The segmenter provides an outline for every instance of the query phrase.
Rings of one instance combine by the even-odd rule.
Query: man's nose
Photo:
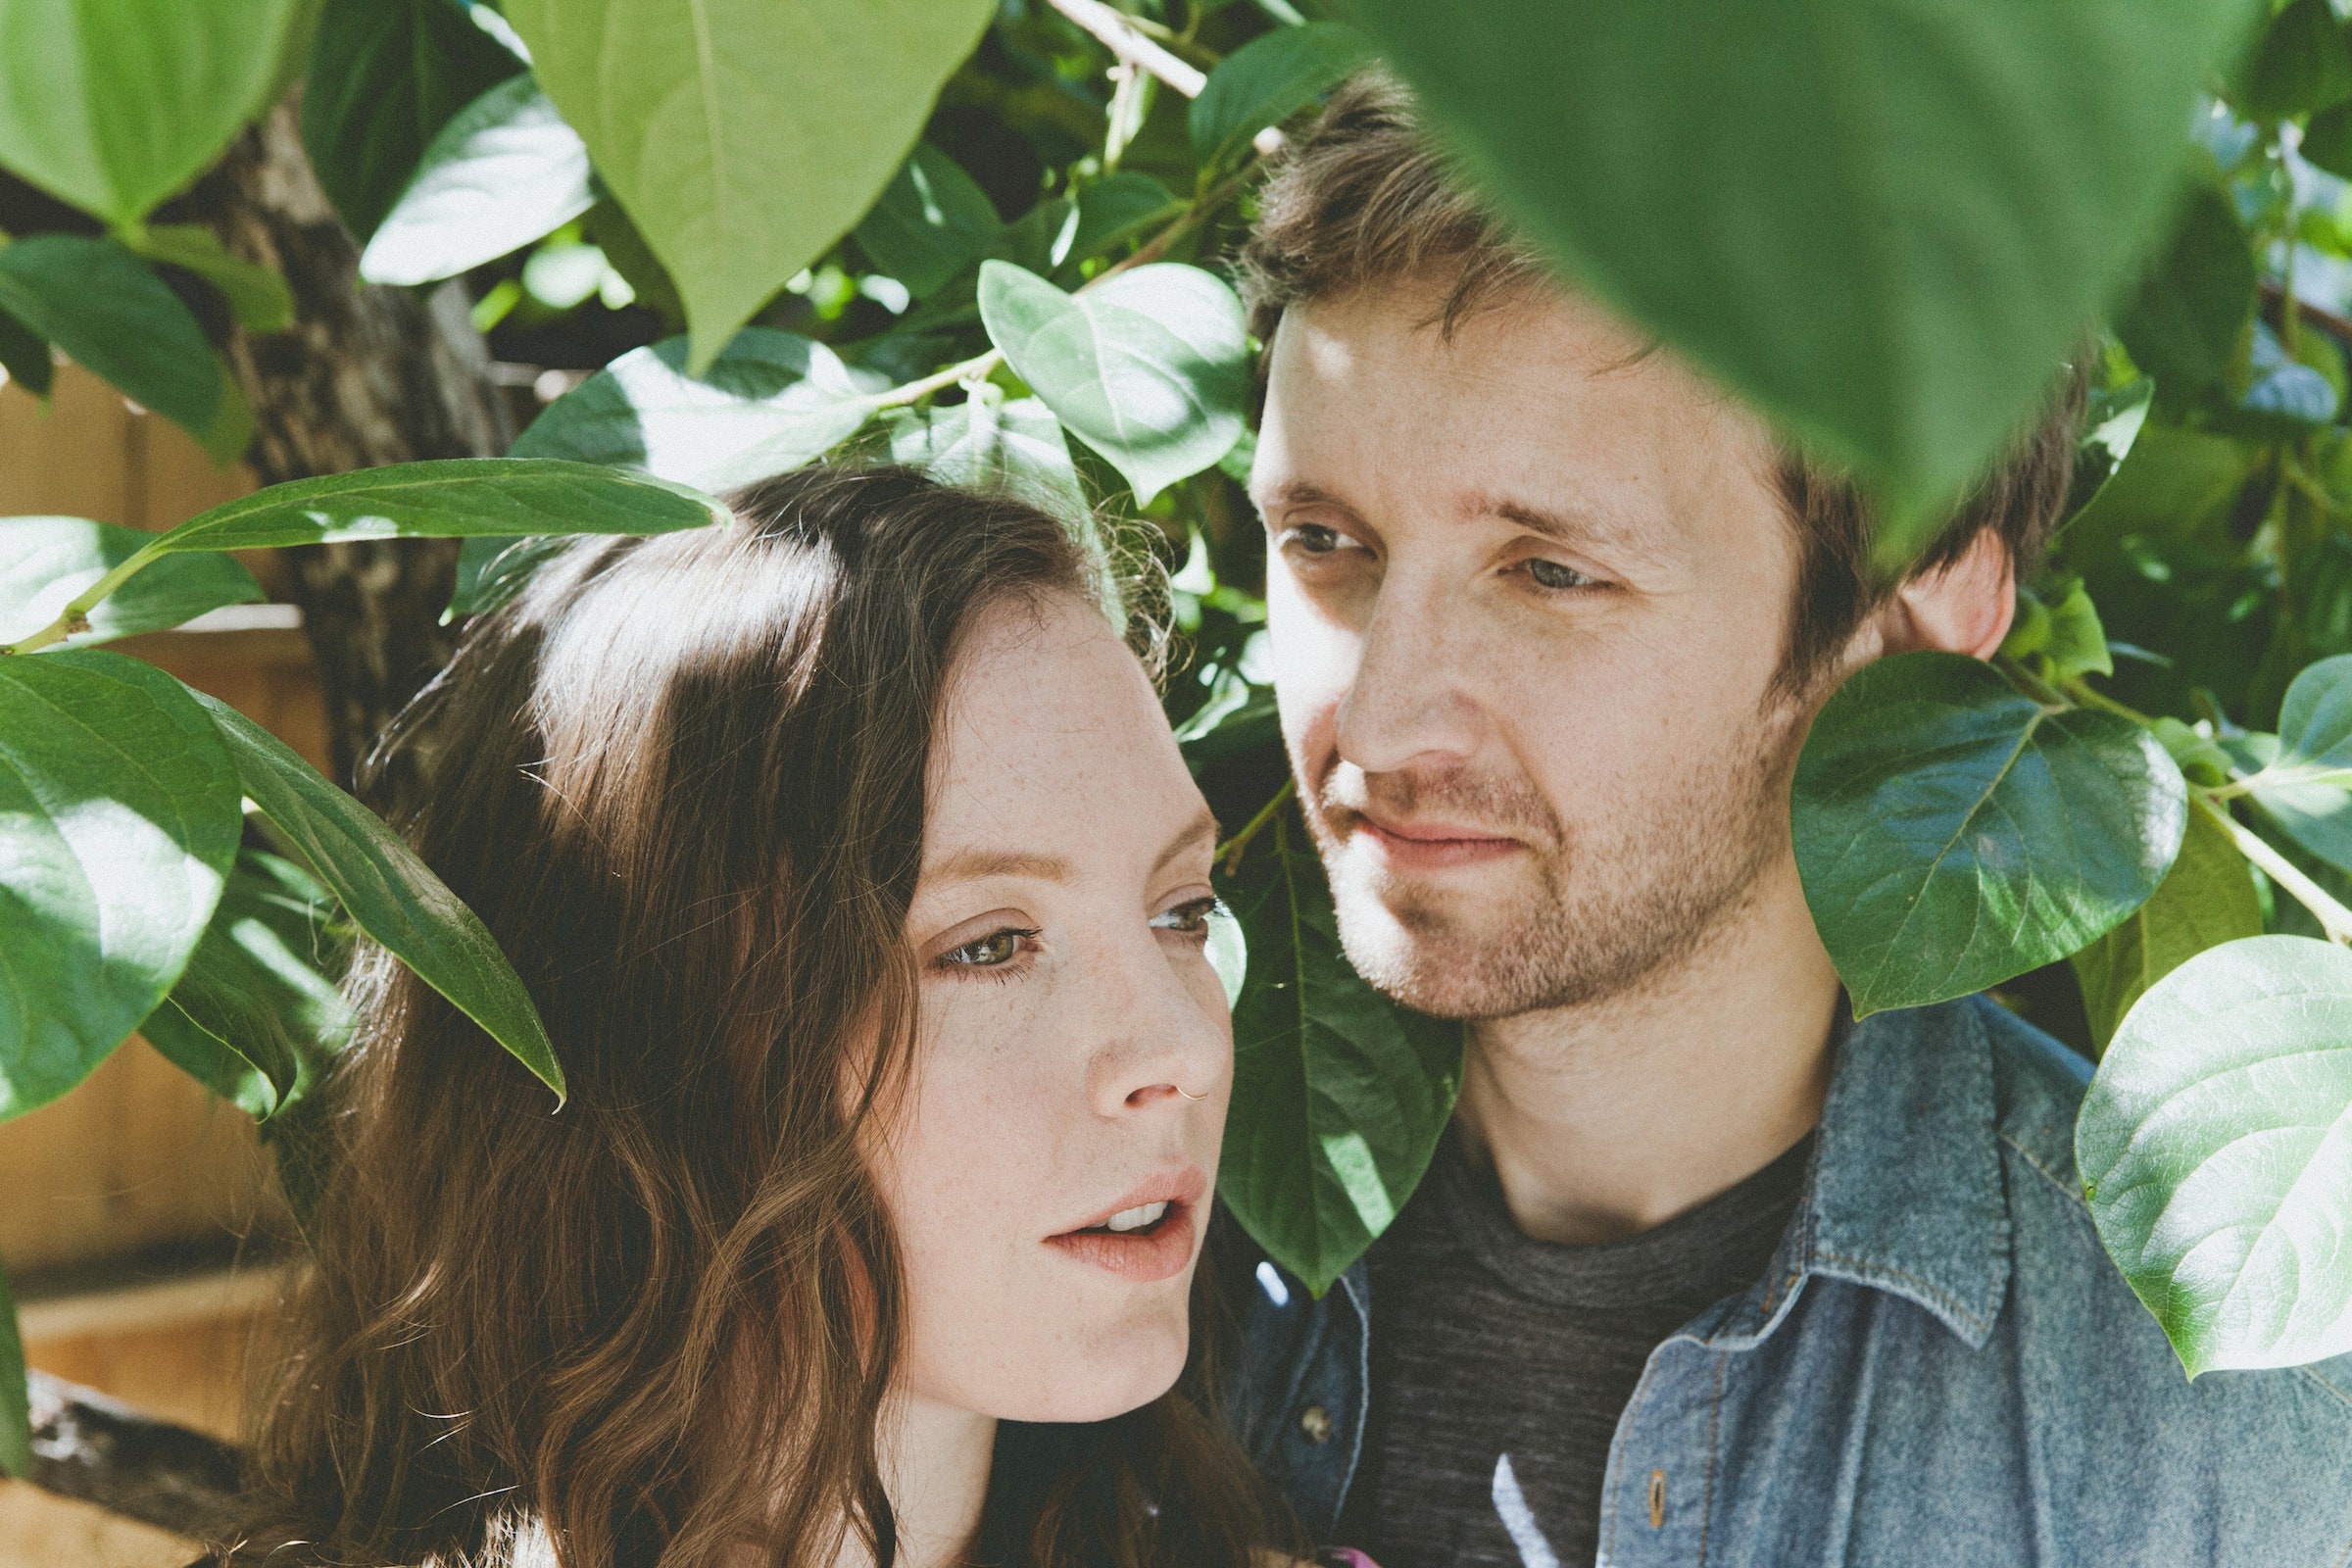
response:
[[[1463,760],[1475,752],[1484,734],[1484,716],[1466,687],[1467,668],[1459,632],[1462,616],[1446,614],[1442,587],[1399,580],[1394,572],[1380,590],[1363,632],[1356,671],[1335,714],[1338,758],[1371,774],[1402,771],[1417,764]]]

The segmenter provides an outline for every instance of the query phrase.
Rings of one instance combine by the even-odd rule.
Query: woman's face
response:
[[[1224,993],[1203,950],[1215,827],[1139,664],[1094,609],[1059,594],[1041,605],[1004,604],[982,613],[958,658],[934,759],[922,868],[907,926],[920,973],[920,1028],[908,1096],[878,1163],[908,1284],[907,1394],[1001,1419],[1068,1421],[1104,1419],[1157,1397],[1180,1374],[1188,1345],[1187,1295],[1207,1216],[1231,1077],[1231,1027]]]

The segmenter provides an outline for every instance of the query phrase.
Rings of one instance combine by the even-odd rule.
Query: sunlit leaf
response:
[[[2125,1019],[2103,1059],[2076,1125],[2077,1159],[2100,1238],[2133,1289],[2156,1316],[2191,1377],[2212,1369],[2288,1366],[2352,1351],[2352,1268],[2345,1268],[2345,1237],[2352,1232],[2352,954],[2332,944],[2295,936],[2260,936],[2209,950],[2156,981]]]
[[[2111,930],[2153,893],[2178,853],[2184,827],[2185,793],[2179,769],[2151,734],[2129,720],[2096,710],[2046,710],[1979,661],[1949,654],[1914,653],[1878,661],[1851,675],[1817,716],[1798,762],[1792,804],[1796,858],[1814,922],[1847,989],[1856,1015],[1961,997],[2069,956]]]
[[[1058,421],[1041,399],[1027,398],[1004,401],[1001,389],[984,383],[961,404],[891,411],[891,461],[925,468],[945,482],[972,488],[1006,490],[1066,520],[1091,520],[1089,509]]]
[[[147,1017],[178,979],[206,928],[236,851],[240,827],[238,777],[211,720],[184,687],[153,666],[105,651],[83,650],[33,658],[0,657],[0,862],[9,868],[0,886],[0,1121],[39,1107],[75,1086]]]
[[[109,223],[133,223],[214,163],[275,80],[290,22],[301,7],[296,0],[11,0],[0,11],[0,166]]]
[[[448,122],[427,147],[412,180],[375,229],[361,260],[361,276],[377,283],[419,284],[457,275],[542,238],[594,205],[589,156],[582,141],[527,74],[490,88]]]
[[[617,7],[601,0],[509,0],[505,13],[528,44],[541,84],[585,139],[600,172],[677,283],[688,311],[693,346],[689,369],[707,366],[760,306],[861,218],[915,140],[942,81],[970,51],[996,7],[988,0],[665,0]]]
[[[317,773],[283,743],[221,702],[198,694],[227,745],[246,794],[299,850],[313,872],[334,893],[353,922],[473,1020],[556,1094],[560,1104],[565,1093],[564,1074],[527,990],[481,922],[382,820]]]
[[[153,533],[74,517],[23,516],[0,518],[0,645],[10,644],[47,626],[64,609],[67,602],[155,540]],[[263,599],[263,589],[246,568],[227,555],[200,554],[158,561],[97,606],[86,618],[89,625],[56,646],[80,646],[176,625],[220,607]]]
[[[991,337],[1011,366],[1068,428],[1116,467],[1145,505],[1168,485],[1212,465],[1240,438],[1250,384],[1248,340],[1240,303],[1226,284],[1201,269],[1166,264],[1138,267],[1072,296],[1021,268],[992,260],[982,266],[979,304]]]
[[[854,232],[858,243],[877,270],[901,281],[917,299],[929,294],[987,252],[1004,224],[990,198],[953,158],[920,140]]]

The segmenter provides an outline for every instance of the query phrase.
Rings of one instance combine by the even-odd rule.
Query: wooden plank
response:
[[[60,365],[47,406],[14,382],[0,389],[0,515],[67,514],[131,526],[140,526],[147,485],[140,467],[144,455],[131,439],[132,413],[119,392],[74,365]]]
[[[118,1517],[93,1505],[56,1496],[24,1483],[0,1479],[0,1568],[184,1568],[198,1555],[196,1544],[174,1535]]]

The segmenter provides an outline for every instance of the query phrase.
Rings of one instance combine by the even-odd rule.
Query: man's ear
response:
[[[2007,548],[1994,529],[1982,530],[1959,558],[1936,569],[1911,577],[1884,602],[1863,630],[1864,642],[1874,630],[1880,656],[1925,650],[1951,652],[1984,660],[1997,651],[2009,629],[2015,610],[2015,573]]]

